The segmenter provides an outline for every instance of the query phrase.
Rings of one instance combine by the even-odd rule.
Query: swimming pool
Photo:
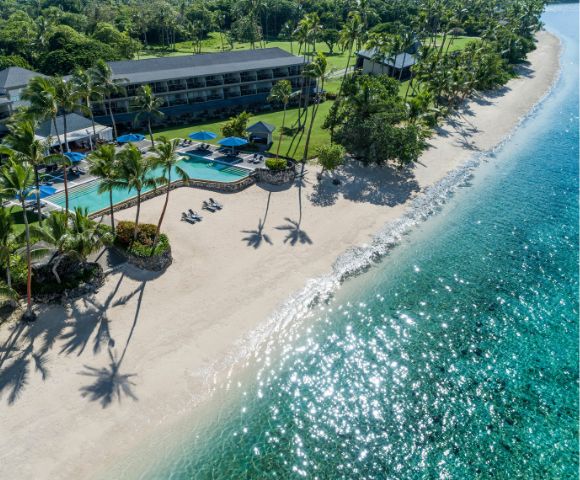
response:
[[[250,171],[246,169],[216,162],[190,154],[183,154],[184,158],[177,163],[188,175],[192,179],[228,183],[235,182],[248,176]],[[87,183],[69,188],[69,209],[73,210],[77,207],[86,208],[92,213],[109,207],[109,192],[97,193],[101,181],[95,180]],[[113,193],[113,203],[117,204],[136,195],[136,190],[116,189]],[[61,207],[65,207],[65,199],[64,190],[45,198],[46,200]],[[151,178],[162,176],[162,168],[156,168],[150,174]],[[172,180],[176,180],[180,177],[172,171]],[[151,188],[146,188],[142,193],[152,190]]]

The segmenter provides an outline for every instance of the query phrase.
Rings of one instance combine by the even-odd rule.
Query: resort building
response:
[[[382,55],[374,48],[367,50],[362,50],[357,52],[357,59],[355,68],[366,74],[385,74],[397,78],[406,79],[411,76],[411,67],[417,63],[417,54],[421,46],[421,42],[417,41],[406,51],[395,55]]]
[[[10,67],[0,71],[0,135],[4,134],[8,131],[5,125],[6,121],[17,108],[27,103],[21,100],[21,95],[22,91],[26,86],[31,78],[44,75],[19,67]]]
[[[272,108],[266,100],[274,84],[281,80],[289,80],[295,90],[302,88],[302,70],[305,64],[303,59],[278,48],[250,50],[112,62],[108,63],[114,76],[125,88],[125,92],[116,96],[112,104],[115,121],[131,129],[136,110],[135,99],[141,85],[150,85],[154,94],[163,100],[161,110],[165,115],[159,123],[172,124],[190,123],[198,119],[222,118],[245,110],[256,111]],[[98,121],[106,124],[111,122],[102,103],[94,106],[94,114]]]

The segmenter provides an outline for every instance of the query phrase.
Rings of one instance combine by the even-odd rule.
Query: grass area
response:
[[[460,36],[454,37],[448,36],[445,43],[444,50],[445,52],[448,46],[449,48],[449,52],[457,51],[462,50],[466,47],[469,42],[476,41],[480,41],[479,37]],[[443,38],[441,35],[437,37],[438,47]]]
[[[188,55],[192,54],[194,49],[191,41],[176,43],[176,51],[170,51],[158,48],[150,48],[141,52],[138,57],[142,59],[163,56],[167,56]],[[335,47],[333,54],[330,54],[326,44],[320,42],[316,44],[316,50],[327,55],[328,67],[329,71],[334,70],[340,70],[346,67],[348,56],[348,52],[341,52],[339,48]],[[222,49],[219,32],[211,32],[209,38],[202,41],[201,53],[210,53],[223,51]],[[277,47],[296,55],[301,55],[305,52],[298,52],[298,42],[282,41],[275,40],[265,42],[261,44],[267,48]],[[250,43],[234,42],[233,51],[240,50],[246,50],[251,48]],[[230,51],[230,45],[224,44],[226,51]],[[351,65],[354,64],[354,54],[351,60]]]
[[[280,154],[284,155],[288,154],[294,158],[299,159],[303,156],[306,133],[305,131],[298,143],[298,138],[292,145],[292,137],[298,117],[298,108],[287,109],[285,134],[280,145]],[[317,147],[325,144],[330,141],[330,135],[328,131],[322,129],[322,125],[332,105],[333,101],[326,101],[320,105],[315,121],[312,132],[308,156],[311,158],[315,156]],[[158,137],[162,135],[172,138],[186,138],[191,131],[204,130],[213,132],[221,137],[221,127],[227,120],[221,120],[206,123],[191,125],[184,127],[161,129],[155,132],[154,136]],[[280,139],[280,130],[282,123],[283,111],[277,111],[253,115],[250,120],[250,124],[259,121],[263,121],[275,125],[277,128],[274,134],[274,143],[270,151],[275,153]],[[288,151],[291,145],[293,150]],[[310,115],[307,121],[310,122]],[[217,138],[216,141],[210,142],[216,144]]]

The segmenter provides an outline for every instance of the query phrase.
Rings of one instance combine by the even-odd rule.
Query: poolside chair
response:
[[[196,212],[195,212],[191,209],[188,210],[189,216],[189,217],[197,221],[200,221],[204,218],[201,216]]]
[[[211,205],[206,201],[203,201],[202,208],[207,210],[213,213],[217,211],[216,207],[215,207]]]
[[[197,221],[187,215],[185,212],[182,212],[182,216],[181,220],[184,221],[186,221],[191,224],[195,224],[196,222]]]
[[[212,198],[210,196],[209,201],[210,205],[211,205],[216,208],[221,210],[223,207],[224,206],[220,203],[216,201]]]

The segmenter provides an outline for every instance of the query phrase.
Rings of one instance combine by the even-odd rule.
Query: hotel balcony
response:
[[[219,76],[213,76],[209,77],[206,77],[206,85],[209,86],[218,86],[223,85],[223,77]]]
[[[256,87],[253,85],[251,86],[242,86],[240,89],[241,96],[254,95],[257,93]]]
[[[287,77],[289,76],[289,72],[287,68],[278,68],[273,70],[273,77],[276,78],[280,78]]]
[[[257,80],[257,76],[255,72],[245,72],[240,74],[240,78],[241,82],[250,82],[255,81]]]
[[[151,85],[153,93],[157,94],[162,93],[167,93],[168,89],[167,90],[167,86],[165,83],[157,82]]]
[[[268,80],[273,79],[273,71],[271,70],[262,70],[257,73],[257,79],[260,80]]]
[[[202,78],[191,78],[187,79],[187,88],[190,89],[204,88],[206,85],[205,80]]]
[[[257,93],[270,93],[270,92],[272,88],[272,83],[270,82],[262,82],[264,83],[259,83],[257,86]]]
[[[240,83],[241,79],[239,74],[226,74],[224,77],[224,83],[227,84],[231,84]]]
[[[180,81],[168,81],[168,91],[173,92],[173,91],[177,91],[186,90],[187,86],[186,82]]]
[[[225,96],[225,98],[236,98],[240,96],[241,96],[240,88],[238,87],[234,87],[226,90],[224,90]]]

